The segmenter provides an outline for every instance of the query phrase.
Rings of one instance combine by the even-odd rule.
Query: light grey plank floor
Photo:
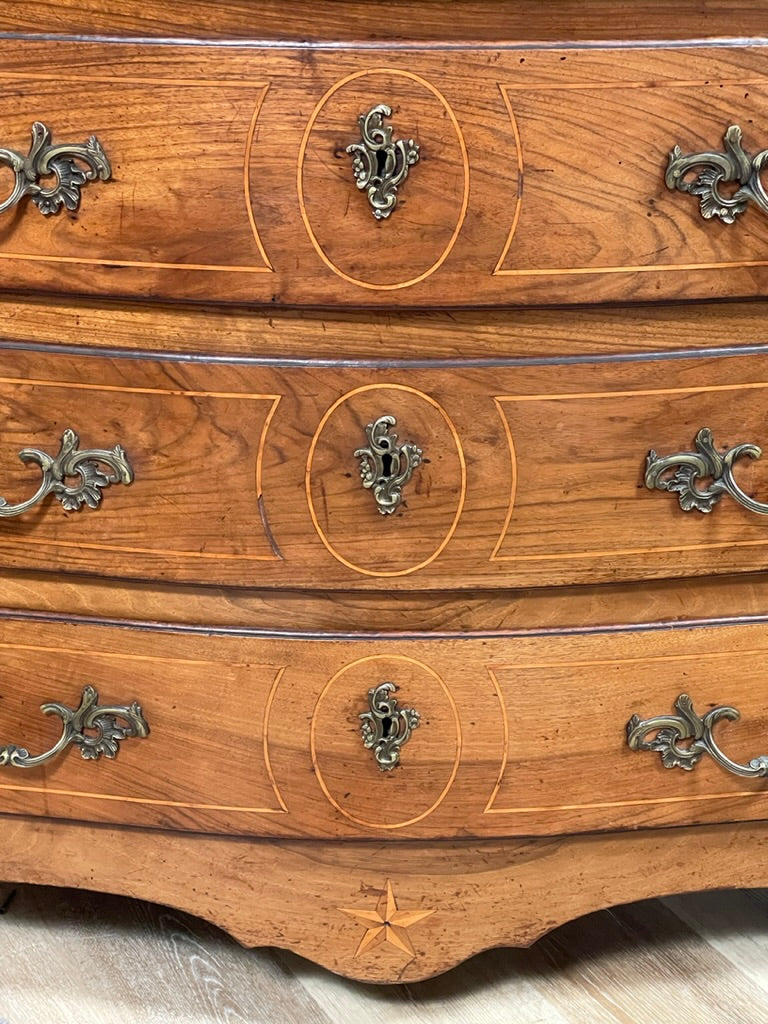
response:
[[[211,925],[171,910],[121,898],[57,889],[0,886],[0,1024],[81,1024],[85,1021],[127,1024],[356,1024],[360,1021],[408,1024],[656,1024],[660,1021],[705,1021],[709,1024],[760,1024],[768,1019],[768,892],[760,890],[691,895],[640,903],[593,915],[562,927],[529,950],[492,950],[433,981],[401,987],[364,986],[342,980],[294,955],[272,950],[246,950]]]

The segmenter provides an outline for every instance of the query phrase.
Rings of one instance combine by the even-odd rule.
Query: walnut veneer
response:
[[[767,752],[768,519],[725,495],[707,515],[645,485],[646,456],[690,451],[701,427],[711,428],[718,450],[766,442],[768,217],[754,201],[732,224],[701,218],[698,197],[665,186],[668,152],[720,151],[727,126],[739,123],[749,155],[768,145],[768,58],[759,3],[533,3],[396,0],[385,9],[353,0],[332,4],[140,3],[129,16],[119,4],[71,1],[0,14],[1,145],[25,155],[33,121],[44,122],[58,145],[97,136],[111,164],[111,179],[83,182],[80,206],[43,217],[28,197],[0,215],[0,492],[11,505],[31,497],[69,428],[89,450],[123,449],[134,479],[91,481],[91,508],[64,507],[53,494],[14,518],[0,510],[0,875],[8,880],[89,887],[162,901],[211,918],[245,942],[282,944],[355,979],[391,982],[425,978],[492,944],[529,942],[567,918],[617,902],[692,889],[768,883],[762,864],[768,790],[749,763]],[[421,147],[391,217],[377,221],[351,174],[359,115],[389,103],[394,134]],[[718,744],[747,777],[726,771],[711,747],[689,771],[662,765],[661,750],[630,750],[626,723],[670,714],[686,692],[701,715],[728,704],[742,713],[713,727]],[[385,415],[422,454],[395,513],[383,516],[359,475],[367,425]],[[51,747],[90,686],[102,704],[145,716],[150,735],[105,735],[119,756],[83,759],[75,747],[100,738],[87,723],[60,755],[28,769],[14,764]],[[394,682],[399,706],[420,712],[395,768],[383,772],[360,732],[371,688]],[[768,499],[768,459],[738,458],[733,475],[745,496]]]
[[[755,295],[768,281],[768,222],[746,217],[736,233],[700,219],[696,200],[668,191],[659,173],[675,143],[688,152],[719,148],[731,119],[743,124],[747,151],[762,149],[759,126],[768,108],[760,87],[764,49],[759,46],[540,47],[426,46],[386,47],[201,46],[0,38],[0,80],[6,84],[2,116],[17,128],[5,145],[23,149],[32,117],[55,127],[54,141],[97,135],[114,162],[112,186],[89,189],[86,205],[67,224],[37,217],[12,216],[0,247],[5,287],[63,290],[73,294],[289,305],[341,305],[374,308],[517,305],[607,301],[732,298]],[[350,191],[349,141],[355,142],[357,118],[383,96],[393,98],[392,124],[401,138],[420,136],[421,156],[394,218],[373,224],[367,203]]]

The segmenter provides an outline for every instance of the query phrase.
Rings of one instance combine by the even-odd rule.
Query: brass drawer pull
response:
[[[423,450],[411,442],[398,443],[398,435],[388,431],[397,424],[396,418],[385,414],[366,426],[365,430],[369,443],[369,447],[357,449],[353,455],[360,460],[360,474],[364,488],[372,490],[379,511],[383,516],[395,512],[403,500],[402,490],[411,478],[414,470],[422,463]]]
[[[738,445],[720,454],[714,446],[712,431],[706,427],[699,430],[695,439],[696,452],[683,452],[659,458],[655,450],[650,450],[646,461],[645,484],[648,488],[677,493],[681,508],[685,511],[697,510],[708,514],[726,493],[748,510],[763,515],[768,515],[768,505],[757,501],[744,492],[738,485],[733,476],[733,463],[743,455],[755,460],[761,456],[762,450],[758,445],[747,443]],[[696,482],[701,479],[711,480],[705,487],[698,487]]]
[[[368,691],[369,710],[359,715],[364,748],[373,750],[376,761],[381,771],[389,771],[398,765],[400,760],[400,749],[410,738],[412,731],[418,727],[420,722],[420,713],[413,708],[397,708],[397,699],[390,695],[397,691],[397,686],[391,682],[385,682]]]
[[[149,733],[149,728],[138,703],[134,702],[128,706],[100,706],[98,693],[93,686],[88,685],[83,688],[80,706],[73,710],[60,703],[47,703],[40,706],[45,715],[58,715],[62,721],[62,732],[58,741],[45,753],[33,757],[26,749],[14,745],[0,746],[0,766],[8,765],[19,768],[34,768],[49,761],[73,744],[79,747],[81,755],[85,760],[98,760],[103,755],[112,760],[118,755],[120,741],[129,737],[145,738]],[[118,724],[118,719],[122,719],[125,724]]]
[[[38,449],[26,448],[19,452],[19,458],[24,462],[31,462],[39,465],[42,471],[42,481],[37,491],[30,499],[15,505],[9,504],[5,498],[0,497],[0,517],[12,517],[22,514],[44,499],[49,493],[53,493],[67,511],[76,511],[84,504],[93,509],[100,505],[102,498],[102,489],[113,483],[130,484],[134,477],[132,468],[123,449],[119,444],[110,450],[88,449],[78,451],[79,437],[74,430],[67,428],[63,433],[60,450],[55,458]],[[79,481],[70,484],[65,481],[79,476]],[[99,464],[107,467],[106,472]]]
[[[664,768],[679,767],[690,772],[705,753],[710,755],[721,767],[738,776],[747,778],[768,776],[768,756],[761,755],[751,760],[747,766],[731,761],[719,748],[712,734],[713,726],[721,719],[735,721],[740,718],[740,713],[736,708],[728,706],[717,706],[701,717],[694,711],[691,697],[686,694],[680,694],[674,703],[679,715],[664,715],[642,720],[635,713],[627,724],[627,743],[633,751],[659,751]],[[649,733],[657,734],[650,740],[645,739]],[[683,747],[680,743],[688,740],[692,741]]]
[[[366,192],[373,215],[378,221],[388,218],[395,209],[398,202],[398,189],[408,176],[410,167],[419,161],[419,146],[413,139],[392,141],[393,127],[384,125],[383,120],[391,116],[392,110],[387,104],[378,104],[359,117],[361,141],[348,146],[346,151],[353,156],[353,172],[358,189]]]
[[[768,160],[768,150],[763,150],[751,158],[742,147],[742,129],[737,125],[730,125],[724,135],[724,152],[703,152],[684,155],[678,145],[670,153],[665,179],[668,189],[690,193],[699,197],[701,215],[706,219],[717,217],[726,223],[733,223],[737,215],[745,211],[750,200],[757,204],[764,212],[768,212],[768,196],[763,187],[760,177],[763,166]],[[722,184],[738,184],[738,189],[724,195],[720,188]]]
[[[99,179],[106,181],[111,177],[111,165],[98,139],[92,135],[85,143],[50,145],[51,133],[45,124],[37,121],[32,124],[30,149],[26,157],[12,149],[0,148],[0,163],[10,168],[16,178],[9,196],[0,205],[0,214],[11,208],[28,194],[43,215],[56,214],[63,206],[72,212],[80,206],[80,190],[87,182]],[[53,175],[55,181],[44,184],[39,181]]]

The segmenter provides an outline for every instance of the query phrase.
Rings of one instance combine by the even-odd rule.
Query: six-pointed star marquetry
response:
[[[375,910],[366,910],[354,908],[338,908],[341,912],[357,919],[366,930],[353,956],[357,957],[365,951],[381,944],[389,944],[413,957],[416,954],[408,935],[408,929],[432,915],[436,910],[402,910],[398,909],[391,882],[387,878],[385,890],[380,899]]]

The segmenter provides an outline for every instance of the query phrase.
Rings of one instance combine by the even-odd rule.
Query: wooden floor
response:
[[[760,1024],[768,1019],[768,891],[739,891],[692,895],[636,904],[596,914],[564,926],[528,950],[491,950],[438,979],[416,985],[393,987],[362,986],[338,978],[289,953],[271,950],[245,950],[216,928],[178,912],[122,898],[48,888],[0,886],[0,1024],[80,1024],[91,1021],[112,1024],[352,1024],[454,1024],[656,1024],[660,1021],[704,1021],[708,1024]]]

